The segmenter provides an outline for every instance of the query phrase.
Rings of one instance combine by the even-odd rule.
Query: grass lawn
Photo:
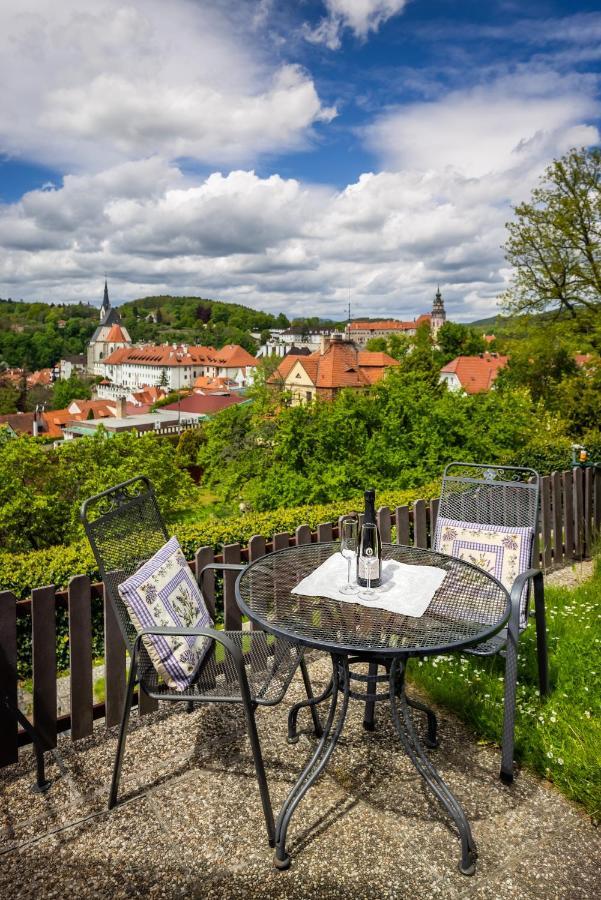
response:
[[[573,590],[549,587],[545,590],[548,629],[551,694],[541,701],[537,688],[536,645],[534,620],[519,641],[519,658],[515,758],[551,780],[569,797],[580,802],[595,819],[601,820],[601,558],[597,563],[593,578]],[[502,731],[504,658],[485,658],[457,654],[410,663],[409,679],[426,689],[432,699],[454,711],[484,740],[499,742]]]
[[[168,522],[175,523],[195,524],[214,518],[225,518],[236,514],[238,510],[236,503],[226,502],[220,496],[204,486],[200,485],[196,489],[193,501],[185,506],[177,507],[172,514],[166,517]]]

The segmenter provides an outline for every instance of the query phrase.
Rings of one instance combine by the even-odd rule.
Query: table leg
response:
[[[314,732],[317,737],[322,737],[323,730],[318,718],[319,732],[317,729],[315,707],[329,698],[332,693],[333,687],[333,679],[330,680],[324,691],[316,697],[308,697],[304,700],[298,702],[291,707],[288,716],[288,743],[292,744],[297,742],[299,738],[297,727],[297,720],[299,711],[303,708],[310,707],[313,716]]]
[[[292,814],[308,790],[322,773],[335,748],[343,728],[347,713],[349,697],[349,678],[348,657],[332,655],[333,674],[331,684],[331,700],[327,718],[320,741],[295,784],[285,800],[276,822],[276,847],[274,857],[274,864],[279,870],[287,869],[290,864],[290,857],[286,849],[286,835]],[[342,693],[342,701],[338,710],[339,693]],[[330,691],[329,685],[326,694]]]
[[[474,875],[476,866],[477,851],[466,816],[460,804],[424,752],[416,735],[404,690],[404,664],[395,658],[390,667],[390,698],[393,722],[404,749],[415,768],[455,822],[460,834],[461,844],[461,860],[459,864],[460,872],[465,875]]]

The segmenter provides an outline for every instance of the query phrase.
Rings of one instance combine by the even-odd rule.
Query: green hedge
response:
[[[293,532],[300,524],[308,524],[313,528],[324,522],[335,521],[340,515],[362,508],[362,496],[321,505],[292,507],[259,513],[247,513],[221,520],[210,520],[196,524],[172,524],[169,529],[177,536],[188,559],[192,559],[197,548],[201,546],[214,546],[217,551],[225,544],[234,543],[246,544],[255,533],[269,537],[275,533],[284,531]],[[22,553],[0,552],[0,590],[10,590],[19,598],[28,597],[32,588],[53,584],[59,589],[66,587],[71,577],[77,574],[88,574],[94,582],[99,580],[98,570],[87,541],[83,540],[69,545]],[[399,505],[411,504],[417,494],[426,500],[438,495],[440,484],[437,480],[416,489],[377,492],[377,505],[393,508]]]

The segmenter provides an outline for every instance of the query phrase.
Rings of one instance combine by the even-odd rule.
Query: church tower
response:
[[[111,308],[108,293],[108,289],[107,280],[105,279],[104,293],[103,298],[102,304],[100,310],[100,322],[102,323],[109,313]]]
[[[431,331],[433,338],[435,338],[439,330],[446,322],[446,313],[443,300],[439,286],[437,286],[437,290],[433,304],[431,315]]]
[[[108,286],[105,278],[104,293],[100,313],[100,323],[91,338],[87,352],[87,365],[88,373],[92,375],[105,375],[103,360],[117,349],[130,347],[132,343],[126,328],[122,325],[118,311],[111,307],[108,292]]]

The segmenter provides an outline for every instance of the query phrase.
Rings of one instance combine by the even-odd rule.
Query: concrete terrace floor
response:
[[[377,731],[368,734],[361,727],[362,705],[352,702],[345,732],[327,771],[298,807],[287,835],[293,862],[287,873],[273,869],[241,710],[210,705],[187,716],[182,706],[169,706],[139,723],[134,712],[122,780],[123,802],[109,813],[105,806],[116,742],[116,728],[107,732],[99,722],[93,737],[75,744],[63,737],[54,756],[47,755],[52,787],[46,795],[32,795],[33,753],[24,749],[19,765],[0,771],[0,898],[138,897],[277,898],[540,898],[595,898],[601,896],[601,835],[586,816],[547,783],[523,770],[509,789],[497,779],[501,755],[496,748],[480,745],[453,716],[439,715],[441,747],[433,752],[438,768],[462,802],[472,826],[480,855],[476,875],[470,879],[458,873],[459,841],[446,816],[401,751],[384,704],[377,711]],[[258,722],[275,812],[300,770],[314,739],[305,735],[292,747],[285,742],[288,704],[304,696],[298,675],[282,706],[258,711]],[[310,666],[315,688],[325,685],[330,662],[317,661]]]

